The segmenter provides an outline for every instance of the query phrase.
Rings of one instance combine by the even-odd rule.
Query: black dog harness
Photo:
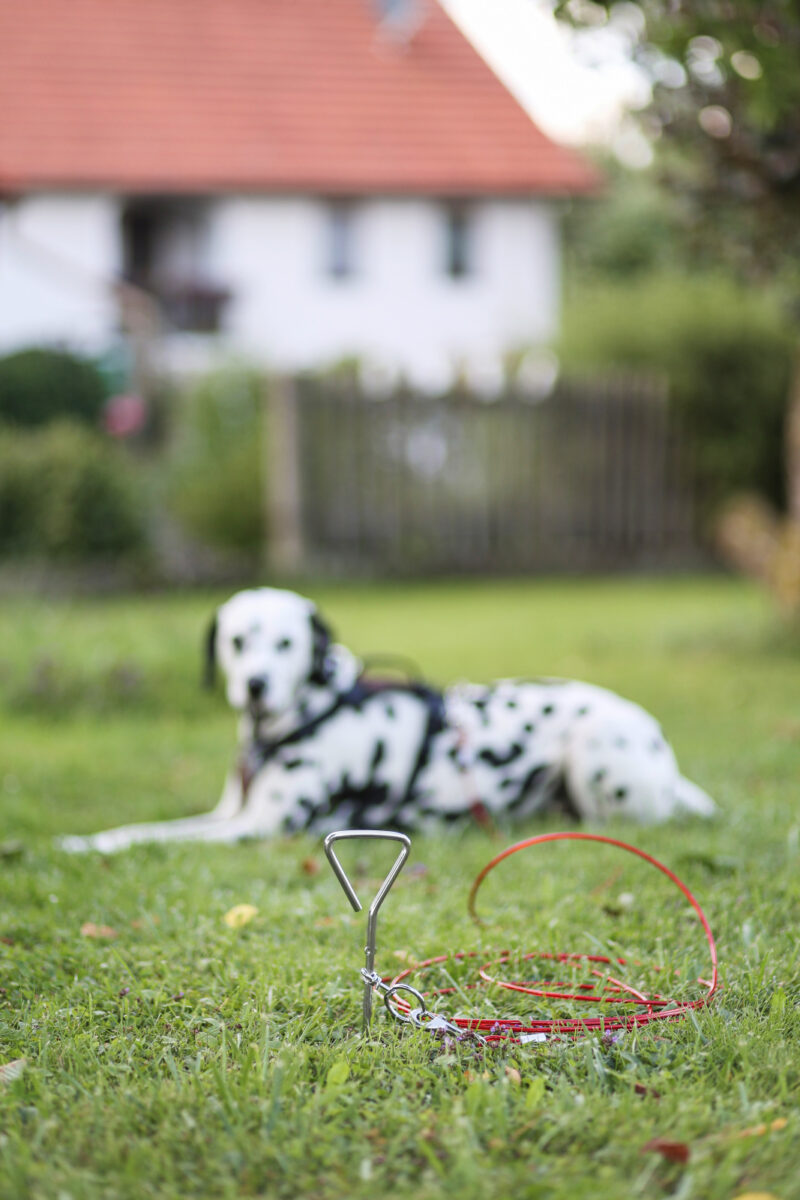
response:
[[[360,711],[365,702],[380,694],[401,692],[413,695],[422,701],[428,711],[425,731],[417,758],[409,778],[401,804],[405,803],[410,797],[419,774],[428,759],[433,738],[447,727],[443,694],[423,683],[376,678],[369,678],[362,674],[349,690],[338,694],[332,705],[283,737],[274,740],[255,739],[243,752],[238,765],[244,799],[254,778],[260,769],[283,749],[303,740],[343,709]]]

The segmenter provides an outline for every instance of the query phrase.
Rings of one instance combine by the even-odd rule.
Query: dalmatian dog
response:
[[[217,665],[225,675],[228,702],[240,715],[238,764],[228,777],[218,806],[207,815],[153,824],[130,825],[89,836],[62,839],[65,849],[115,852],[136,843],[187,839],[224,843],[303,830],[321,833],[345,827],[417,829],[433,822],[469,818],[521,819],[562,806],[577,818],[594,822],[616,815],[656,823],[680,813],[712,816],[716,805],[700,788],[683,777],[657,722],[643,708],[599,687],[569,680],[503,680],[490,685],[461,684],[439,692],[421,683],[372,679],[354,653],[337,643],[311,601],[287,590],[260,588],[237,593],[217,611],[207,639],[206,679],[212,685]]]

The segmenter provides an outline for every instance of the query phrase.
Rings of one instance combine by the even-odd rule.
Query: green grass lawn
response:
[[[658,714],[686,772],[720,801],[721,820],[648,829],[619,824],[608,828],[675,868],[703,903],[717,936],[723,985],[713,1006],[693,1018],[620,1038],[478,1051],[393,1025],[379,1008],[369,1039],[359,1032],[363,924],[349,909],[313,838],[226,847],[140,847],[111,859],[70,857],[53,848],[52,835],[200,811],[214,803],[231,757],[235,723],[221,696],[200,691],[200,639],[217,597],[198,595],[54,603],[17,599],[0,604],[0,872],[0,1063],[26,1058],[20,1078],[0,1083],[0,1197],[262,1197],[452,1196],[728,1198],[753,1191],[800,1198],[800,871],[798,642],[774,626],[764,600],[741,583],[701,580],[322,587],[314,593],[340,638],[358,650],[408,653],[432,680],[544,674],[580,677],[617,689]],[[563,845],[519,854],[492,877],[480,898],[487,924],[476,928],[466,917],[466,896],[474,873],[509,840],[559,825],[552,820],[490,837],[476,828],[414,839],[411,862],[387,901],[379,923],[378,968],[385,972],[438,951],[551,948],[617,954],[674,968],[677,990],[706,969],[699,929],[668,882],[620,853]],[[340,852],[367,898],[393,855],[388,848]],[[448,1002],[489,1013],[546,1011],[492,990]],[[642,1148],[657,1136],[687,1145],[684,1164]],[[250,924],[233,931],[222,916],[239,902],[259,909]],[[111,927],[113,938],[87,937],[85,923]]]

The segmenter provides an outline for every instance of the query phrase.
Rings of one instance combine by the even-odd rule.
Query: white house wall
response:
[[[239,198],[220,201],[211,215],[210,275],[231,290],[233,297],[225,315],[231,338],[249,355],[283,370],[330,362],[351,354],[406,374],[413,381],[429,387],[445,386],[462,367],[475,374],[492,370],[507,349],[548,340],[556,330],[559,292],[559,239],[556,214],[551,206],[530,201],[484,202],[473,207],[474,273],[454,280],[444,272],[444,207],[428,200],[375,200],[354,206],[354,274],[339,280],[326,273],[328,206],[314,199]]]
[[[114,333],[116,314],[112,285],[120,264],[119,205],[113,197],[99,194],[48,194],[23,198],[14,203],[0,203],[0,351],[26,345],[63,343],[91,352],[101,351]]]
[[[554,206],[532,200],[475,202],[471,210],[474,272],[455,279],[445,273],[445,208],[432,200],[371,199],[354,205],[354,274],[339,280],[327,274],[328,205],[314,198],[231,197],[208,201],[200,245],[205,263],[193,265],[208,282],[230,289],[232,298],[224,312],[224,332],[216,338],[175,335],[167,361],[206,367],[217,350],[241,354],[282,370],[322,365],[353,355],[428,388],[444,387],[461,369],[474,379],[491,378],[505,350],[548,340],[556,330],[559,286],[559,233]],[[0,207],[0,351],[27,344],[60,342],[90,351],[101,350],[116,336],[117,315],[112,289],[122,261],[121,200],[104,194],[51,194],[32,196]],[[168,254],[183,262],[178,244]]]

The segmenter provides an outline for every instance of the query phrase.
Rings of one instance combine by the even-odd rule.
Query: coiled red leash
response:
[[[513,1018],[488,1019],[450,1018],[451,1023],[464,1031],[481,1033],[488,1041],[511,1040],[516,1041],[549,1040],[551,1036],[579,1036],[595,1031],[608,1032],[628,1030],[660,1020],[678,1019],[708,1004],[718,985],[718,962],[716,946],[709,922],[697,899],[675,873],[651,855],[622,841],[602,835],[570,831],[537,835],[510,846],[493,858],[482,870],[473,882],[468,899],[468,912],[477,921],[476,901],[481,885],[492,870],[511,855],[531,847],[555,841],[586,841],[607,844],[637,856],[661,872],[676,886],[695,912],[704,932],[710,956],[710,978],[699,977],[696,982],[705,989],[698,998],[679,1002],[657,993],[648,995],[619,979],[603,967],[626,966],[626,960],[591,954],[533,951],[522,956],[522,960],[587,964],[594,981],[605,980],[600,987],[594,982],[580,983],[574,991],[567,990],[573,984],[557,981],[511,981],[498,978],[494,971],[512,958],[508,952],[501,953],[498,958],[480,967],[478,975],[482,983],[544,999],[635,1006],[635,1011],[598,1016],[541,1019],[527,1022]],[[392,980],[392,984],[402,983],[417,973],[453,958],[461,959],[478,957],[475,952],[452,956],[444,955],[429,959],[403,971]],[[452,992],[452,987],[421,994],[427,999]]]
[[[481,1042],[540,1042],[598,1032],[605,1034],[634,1029],[658,1021],[679,1019],[709,1003],[718,986],[717,951],[710,924],[697,899],[675,873],[651,855],[620,840],[597,834],[570,831],[541,834],[518,842],[495,856],[482,870],[473,882],[468,899],[468,912],[477,922],[476,899],[481,886],[492,870],[511,855],[531,847],[555,841],[585,841],[606,844],[637,856],[662,873],[676,886],[696,914],[706,938],[711,964],[710,977],[695,980],[705,990],[695,999],[679,1001],[659,993],[648,994],[617,977],[613,968],[629,966],[625,959],[601,955],[566,952],[532,951],[521,956],[521,961],[585,965],[591,979],[578,983],[550,979],[510,980],[499,978],[496,971],[512,961],[511,951],[500,952],[496,958],[480,966],[475,981],[420,992],[409,982],[411,978],[449,962],[463,962],[480,957],[476,951],[436,956],[405,969],[395,976],[380,976],[375,972],[361,972],[365,981],[383,993],[386,1006],[395,1018],[435,1032],[473,1038]],[[615,1006],[608,1014],[523,1020],[515,1017],[488,1018],[442,1017],[429,1010],[429,1002],[462,991],[491,986],[543,999]],[[414,1009],[405,996],[412,995],[420,1005]]]

